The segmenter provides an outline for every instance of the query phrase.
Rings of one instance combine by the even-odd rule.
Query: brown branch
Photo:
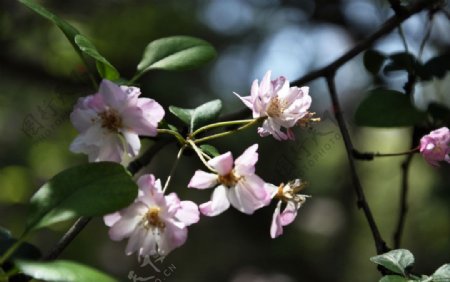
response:
[[[394,248],[397,249],[400,247],[401,239],[404,227],[406,216],[408,209],[407,202],[407,198],[409,187],[408,174],[411,162],[413,156],[412,154],[407,156],[401,166],[402,170],[402,186],[399,205],[399,212],[397,224],[396,229],[393,236],[394,244]]]
[[[354,159],[370,161],[374,159],[376,157],[389,157],[398,156],[411,155],[418,152],[419,147],[417,147],[405,152],[392,153],[364,152],[360,152],[354,148],[352,154]]]
[[[375,244],[377,254],[381,254],[387,252],[388,248],[380,233],[369,206],[366,200],[365,194],[361,185],[358,175],[356,171],[355,160],[353,156],[354,148],[347,128],[345,122],[338,98],[334,80],[335,72],[329,74],[326,78],[327,83],[334,111],[335,117],[338,123],[342,135],[346,150],[354,189],[357,197],[357,206],[362,209],[369,225]]]
[[[42,260],[46,261],[48,260],[52,260],[58,257],[60,254],[73,240],[84,228],[89,222],[92,218],[90,217],[80,217],[70,228],[58,242],[48,254],[43,257],[42,256]]]
[[[343,65],[362,52],[367,49],[376,41],[389,33],[400,25],[400,24],[411,16],[428,8],[433,8],[438,1],[423,0],[415,3],[408,7],[403,8],[404,12],[395,15],[389,19],[376,31],[368,37],[357,44],[351,49],[333,62],[317,70],[313,71],[299,79],[292,82],[292,85],[300,86],[306,83],[321,77],[326,77],[333,73]]]

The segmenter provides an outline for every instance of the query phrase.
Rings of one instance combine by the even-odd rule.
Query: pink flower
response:
[[[84,153],[88,155],[90,162],[103,161],[108,161],[121,162],[125,156],[134,157],[138,154],[141,144],[138,135],[153,136],[157,135],[157,128],[158,124],[163,118],[165,113],[161,105],[152,99],[146,98],[138,98],[141,93],[139,88],[123,86],[119,86],[108,80],[103,80],[100,85],[99,92],[93,95],[85,97],[79,99],[70,117],[73,124],[80,134],[70,145],[70,151],[77,153]]]
[[[257,149],[259,145],[255,144],[250,147],[239,157],[234,162],[233,168],[233,158],[231,152],[227,152],[208,161],[208,164],[218,173],[209,173],[199,170],[197,170],[187,186],[202,189],[216,187],[212,195],[211,200],[200,205],[200,210],[204,215],[211,216],[215,216],[223,212],[229,208],[230,204],[241,212],[248,214],[252,214],[255,210],[268,204],[271,198],[269,192],[265,187],[265,183],[260,177],[255,174],[255,165],[258,159]]]
[[[306,200],[307,195],[298,194],[299,191],[302,190],[305,184],[298,179],[290,182],[285,185],[276,186],[271,184],[267,184],[270,191],[272,191],[272,196],[279,199],[273,215],[272,222],[270,230],[270,234],[273,239],[283,234],[283,226],[289,225],[293,222],[297,215],[298,210]],[[284,202],[286,204],[284,209],[281,213],[281,206]]]
[[[449,157],[450,149],[450,132],[447,127],[443,127],[436,130],[432,131],[427,135],[423,136],[420,141],[420,152],[428,163],[434,166],[439,166],[439,161],[445,161],[450,164],[450,155]]]
[[[258,131],[261,137],[272,135],[278,140],[294,139],[294,135],[291,128],[297,125],[304,125],[306,122],[301,119],[311,120],[313,114],[308,112],[311,105],[311,98],[308,93],[309,87],[290,87],[289,81],[282,76],[272,81],[270,79],[271,71],[268,71],[259,85],[258,80],[254,80],[251,89],[251,96],[242,97],[235,93],[242,101],[246,106],[253,110],[253,118],[258,118],[267,117]],[[285,132],[281,130],[285,127]]]
[[[105,223],[111,227],[109,233],[111,239],[115,241],[119,241],[125,238],[129,239],[125,252],[128,256],[137,251],[139,255],[143,256],[148,255],[166,255],[176,248],[184,244],[187,238],[187,226],[199,221],[199,213],[197,205],[190,201],[180,201],[177,195],[173,193],[165,196],[162,191],[160,181],[155,179],[153,175],[143,175],[138,180],[139,190],[139,195],[135,202],[128,207],[116,213],[104,217]]]

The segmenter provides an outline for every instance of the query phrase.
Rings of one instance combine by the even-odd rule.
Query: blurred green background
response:
[[[278,281],[378,281],[379,274],[368,258],[376,254],[370,231],[361,211],[357,209],[341,135],[334,119],[324,81],[318,80],[308,84],[313,100],[312,108],[324,120],[312,129],[296,129],[297,142],[279,142],[270,137],[261,139],[253,129],[214,142],[221,152],[231,150],[235,157],[256,141],[261,146],[257,172],[266,181],[277,183],[300,177],[310,183],[305,192],[312,196],[302,208],[295,222],[286,228],[283,237],[273,240],[268,235],[274,205],[247,216],[232,209],[217,217],[205,218],[190,228],[188,242],[162,261],[153,262],[160,272],[148,265],[142,267],[135,255],[125,256],[125,242],[113,242],[108,238],[107,229],[100,218],[93,220],[60,257],[91,265],[129,282],[133,274],[151,281]],[[276,76],[283,75],[292,80],[332,61],[374,30],[392,14],[387,1],[373,0],[312,1],[252,0],[139,1],[95,0],[40,1],[40,3],[70,22],[94,42],[101,53],[118,68],[124,77],[131,78],[148,42],[164,36],[185,35],[200,37],[212,43],[219,50],[217,59],[199,70],[175,73],[152,71],[139,80],[143,95],[155,99],[164,106],[194,107],[204,102],[218,98],[224,102],[224,115],[244,108],[232,91],[246,95],[254,78],[260,79],[268,68]],[[67,148],[77,134],[68,117],[76,98],[94,93],[81,62],[61,32],[54,26],[14,0],[0,0],[0,225],[9,229],[17,236],[21,233],[26,216],[28,199],[47,179],[64,169],[88,161],[85,156],[72,154]],[[409,206],[402,246],[416,255],[415,272],[430,274],[439,266],[450,261],[449,165],[432,168],[416,155],[411,164]],[[362,65],[362,55],[340,68],[336,80],[337,86],[355,145],[361,151],[398,152],[410,149],[411,128],[382,129],[362,128],[353,125],[352,114],[367,90],[383,84],[395,89],[402,89],[406,74],[374,81]],[[357,169],[370,204],[383,236],[390,246],[397,219],[403,156],[358,163]],[[195,169],[202,164],[191,155],[182,159],[171,188],[183,198],[201,203],[210,198],[210,191],[188,190],[186,186]],[[450,49],[450,23],[442,14],[435,14],[431,36],[421,57],[425,60]],[[426,29],[427,14],[421,13],[406,21],[403,27],[411,53],[417,54]],[[145,169],[164,181],[178,149],[173,144],[164,149]],[[40,231],[30,240],[45,252],[50,249],[72,223]],[[375,48],[388,53],[405,49],[396,31],[376,43]],[[450,105],[448,87],[445,96],[418,90],[415,99],[422,103],[430,95],[439,96],[442,104]],[[29,121],[39,125],[34,133],[27,132],[24,127]],[[144,140],[143,149],[152,145],[152,141]],[[167,111],[166,118],[174,120]]]

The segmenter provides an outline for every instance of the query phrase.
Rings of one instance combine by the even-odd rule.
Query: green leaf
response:
[[[0,226],[0,241],[2,240],[6,240],[11,238],[11,232],[7,229],[3,227]]]
[[[414,73],[415,69],[416,69],[418,64],[419,64],[415,56],[410,53],[404,52],[398,52],[400,53],[395,53],[389,56],[389,61],[383,70],[386,73],[394,71],[398,71],[403,70],[407,71],[409,73]]]
[[[450,281],[450,264],[444,264],[435,271],[432,275],[432,281],[439,282],[446,282]]]
[[[374,90],[370,91],[368,96],[359,105],[355,113],[355,118],[356,124],[360,126],[379,127],[394,127],[411,126],[422,121],[426,118],[426,113],[420,111],[413,106],[409,97],[401,92],[379,88]]]
[[[202,65],[203,65],[216,57],[216,50],[207,42],[201,39],[187,36],[174,36],[159,39],[151,42],[146,46],[141,62],[137,65],[138,75],[152,69],[175,70],[184,70],[193,69]]]
[[[67,22],[52,13],[46,9],[42,6],[31,0],[18,0],[23,4],[37,13],[43,17],[49,20],[59,27],[64,34],[77,52],[80,53],[80,51],[75,42],[75,36],[79,34],[78,30]]]
[[[422,67],[418,73],[418,74],[422,80],[430,80],[434,78],[437,78],[442,79],[446,75],[447,71],[450,71],[450,53],[448,53],[438,56],[437,56],[427,61]]]
[[[192,131],[218,118],[219,115],[222,108],[222,103],[221,101],[217,99],[203,104],[196,108],[192,114],[191,123],[190,127]]]
[[[363,60],[365,68],[374,75],[378,73],[381,67],[384,63],[386,59],[386,55],[376,50],[369,50],[364,53],[364,55]]]
[[[82,216],[100,216],[117,211],[129,205],[137,196],[137,186],[125,168],[119,164],[110,162],[100,162],[81,165],[66,170],[56,175],[40,188],[34,195],[31,200],[31,210],[27,225],[27,231],[47,226],[59,222]]]
[[[24,242],[18,247],[8,260],[8,261],[14,259],[39,259],[41,256],[41,251],[35,246],[26,242]],[[13,238],[1,239],[0,237],[0,254],[4,254],[11,246],[15,244],[18,240]]]
[[[187,109],[181,108],[174,106],[169,106],[169,111],[174,115],[180,119],[181,121],[187,125],[190,125],[191,123],[192,113],[193,115],[194,110],[192,109]]]
[[[85,36],[79,34],[75,36],[75,42],[82,52],[93,58],[96,62],[97,69],[101,77],[114,81],[121,77],[116,68],[100,54],[96,48]]]
[[[409,280],[401,276],[395,275],[386,275],[388,276],[384,276],[378,281],[381,282],[408,282]]]
[[[436,103],[430,103],[427,110],[431,115],[434,118],[441,121],[445,124],[450,124],[450,109],[443,105]]]
[[[219,151],[214,146],[207,144],[203,144],[199,146],[202,151],[212,157],[215,157],[220,155]]]
[[[92,281],[99,282],[116,282],[119,281],[92,268],[75,262],[60,260],[49,262],[39,262],[19,260],[15,262],[16,267],[23,273],[36,279],[39,279],[47,281],[68,282]]]
[[[376,256],[370,258],[371,261],[384,267],[396,273],[403,274],[405,277],[405,269],[414,263],[414,257],[412,253],[408,250],[404,249],[397,249],[388,252],[384,254]]]

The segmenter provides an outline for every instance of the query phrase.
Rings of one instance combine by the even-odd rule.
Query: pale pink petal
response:
[[[127,152],[133,157],[137,156],[141,147],[140,139],[139,138],[138,134],[135,133],[131,131],[124,131],[122,133],[128,146],[128,148]]]
[[[225,175],[229,174],[232,170],[233,166],[233,158],[231,152],[226,153],[218,156],[208,161],[208,164],[212,167],[217,171],[219,175]]]
[[[143,256],[152,256],[157,254],[157,243],[156,241],[157,237],[154,233],[153,230],[143,228],[145,229],[144,233],[145,235],[141,240],[141,250],[140,255]]]
[[[198,207],[194,202],[190,201],[181,201],[180,203],[180,207],[177,211],[175,215],[176,218],[187,226],[198,222],[200,218],[199,210]]]
[[[156,136],[158,123],[163,119],[165,112],[161,105],[152,99],[146,98],[139,98],[136,105],[137,106],[129,107],[123,110],[122,114],[123,118],[123,122],[126,127],[134,131],[140,135],[149,136]]]
[[[235,168],[236,172],[240,175],[245,175],[254,174],[255,170],[255,165],[258,160],[258,154],[257,152],[258,148],[258,144],[254,144],[245,150],[235,161]]]
[[[233,92],[248,108],[253,109],[253,100],[251,96],[246,96],[244,97],[239,95],[238,93],[234,92]]]
[[[157,242],[158,246],[158,254],[165,256],[171,252],[174,249],[181,246],[186,242],[188,233],[187,232],[187,228],[180,228],[176,225],[172,225],[171,222],[168,222],[164,231],[162,235],[161,233],[160,240]]]
[[[103,135],[103,143],[101,147],[99,149],[98,160],[95,161],[104,161],[121,162],[124,152],[123,146],[123,142],[118,135],[114,134],[109,134],[107,135]]]
[[[113,225],[109,231],[110,238],[115,241],[119,241],[125,238],[125,237],[129,237],[136,228],[138,224],[147,211],[147,206],[140,202],[136,202],[129,207],[125,209],[121,212],[123,217]]]
[[[98,117],[98,113],[95,111],[91,109],[80,109],[75,107],[73,111],[70,115],[70,119],[75,128],[80,132],[80,133],[85,131],[95,122]]]
[[[283,227],[281,223],[280,218],[281,201],[279,201],[276,207],[273,215],[272,220],[270,231],[271,238],[275,238],[278,237],[283,234]]]
[[[120,212],[114,212],[116,213],[109,214],[104,216],[103,218],[105,225],[107,225],[109,227],[113,226],[119,219],[120,221],[121,216]]]
[[[290,201],[289,201],[286,206],[282,213],[280,215],[280,221],[283,226],[285,226],[292,223],[295,219],[297,215],[297,212],[300,207],[300,205],[296,205],[296,204]]]
[[[267,200],[266,194],[263,184],[260,188],[261,194],[264,193],[264,197],[260,198],[256,195],[254,190],[247,182],[243,181],[239,181],[235,187],[228,190],[228,198],[231,205],[240,211],[247,214],[253,214],[255,210],[267,205],[266,198]]]
[[[220,214],[229,208],[230,204],[230,203],[227,197],[227,189],[229,189],[222,185],[221,185],[216,188],[215,189],[212,195],[211,199],[212,200],[202,204],[199,206],[201,213],[207,216],[215,216]]]
[[[133,230],[133,232],[128,236],[130,237],[126,247],[125,252],[126,255],[130,255],[137,251],[138,251],[139,254],[144,240],[148,232],[148,230],[144,228],[137,228]]]
[[[271,70],[267,71],[262,80],[260,84],[259,91],[259,95],[264,94],[262,93],[267,93],[272,92],[272,83],[270,78],[271,76]]]
[[[127,106],[127,94],[116,84],[108,80],[104,79],[101,83],[99,89],[99,93],[102,97],[104,102],[112,108],[113,108],[120,111],[123,107]]]
[[[191,179],[188,185],[188,187],[201,189],[210,188],[214,186],[218,183],[218,177],[216,174],[210,173],[205,172],[200,170],[197,170],[194,175]]]

